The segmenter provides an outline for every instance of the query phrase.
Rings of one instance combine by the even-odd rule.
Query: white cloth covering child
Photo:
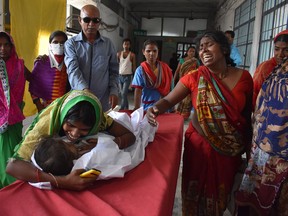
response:
[[[97,145],[89,152],[81,156],[79,159],[75,160],[73,169],[89,169],[94,168],[102,171],[97,180],[101,180],[113,178],[119,178],[123,177],[125,173],[139,165],[145,159],[145,148],[148,144],[148,143],[153,141],[157,127],[154,127],[149,124],[142,107],[132,113],[131,117],[126,113],[111,111],[107,114],[110,116],[116,121],[123,125],[132,132],[134,133],[136,140],[134,144],[127,148],[122,150],[119,149],[117,144],[113,141],[114,137],[104,133],[99,133],[96,135],[98,139]],[[33,186],[42,189],[51,189],[51,185],[50,182],[39,182],[37,183],[29,183]],[[34,158],[34,152],[31,159],[31,160],[34,165],[40,169],[42,169],[37,164]],[[86,139],[91,138],[91,137],[86,137]]]

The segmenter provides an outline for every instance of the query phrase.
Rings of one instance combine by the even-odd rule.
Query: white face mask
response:
[[[57,44],[55,44],[51,43],[50,45],[50,49],[53,54],[56,55],[63,55],[64,53],[64,45],[59,43]]]

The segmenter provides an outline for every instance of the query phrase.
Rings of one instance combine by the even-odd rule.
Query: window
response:
[[[186,53],[186,52],[190,46],[196,46],[195,44],[191,43],[183,43],[179,42],[178,44],[177,42],[177,52],[176,50],[178,58],[178,59],[181,58],[183,58]]]
[[[141,29],[146,30],[148,36],[164,36],[185,37],[190,37],[192,36],[188,34],[194,31],[196,35],[193,34],[194,37],[200,34],[207,29],[207,19],[197,19],[189,20],[187,17],[186,19],[182,18],[144,18],[143,16],[142,20],[142,24]]]
[[[241,67],[248,70],[250,66],[251,51],[253,35],[253,31],[255,19],[256,0],[248,0],[244,2],[235,10],[234,29],[235,34],[234,43],[237,47],[238,48],[242,58],[242,63]]]
[[[287,0],[264,0],[263,9],[262,23],[261,30],[261,34],[259,50],[258,55],[258,65],[262,62],[267,60],[272,57],[274,52],[273,49],[273,39],[276,34],[283,30],[287,28],[288,7]]]
[[[184,19],[182,18],[163,18],[163,31],[162,36],[176,36],[180,37],[183,36],[184,23]]]
[[[153,19],[142,18],[142,25],[141,29],[146,30],[147,32],[147,36],[161,36],[161,32],[162,20],[161,18],[151,18]]]

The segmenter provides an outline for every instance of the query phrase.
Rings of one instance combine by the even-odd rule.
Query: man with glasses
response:
[[[100,13],[98,8],[93,5],[84,5],[81,10],[80,16],[78,20],[81,26],[82,30],[79,34],[66,41],[65,46],[65,63],[67,67],[68,78],[72,89],[81,90],[88,90],[95,94],[99,99],[103,107],[103,112],[115,107],[118,103],[118,88],[119,66],[117,59],[117,53],[110,39],[101,36],[98,30],[101,23]]]

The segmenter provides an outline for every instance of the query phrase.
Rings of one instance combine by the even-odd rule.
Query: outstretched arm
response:
[[[149,108],[147,111],[146,115],[150,124],[154,126],[156,126],[156,117],[160,114],[164,113],[164,112],[178,103],[184,99],[190,92],[190,90],[185,87],[181,82],[178,82],[174,89],[166,96],[158,101],[154,106]]]
[[[77,56],[77,52],[73,39],[68,39],[70,40],[66,41],[64,46],[65,46],[64,52],[65,54],[64,61],[67,68],[68,79],[72,89],[81,90],[87,89],[89,88],[88,85],[83,76],[83,72],[80,69],[78,60]]]
[[[96,181],[97,177],[85,178],[81,178],[79,175],[86,170],[76,170],[65,176],[54,176],[48,173],[41,171],[37,168],[31,163],[30,162],[16,159],[17,160],[10,160],[7,166],[6,171],[7,173],[16,178],[25,181],[34,182],[50,182],[53,187],[56,188],[64,189],[75,190],[79,191],[87,188],[93,184]]]

